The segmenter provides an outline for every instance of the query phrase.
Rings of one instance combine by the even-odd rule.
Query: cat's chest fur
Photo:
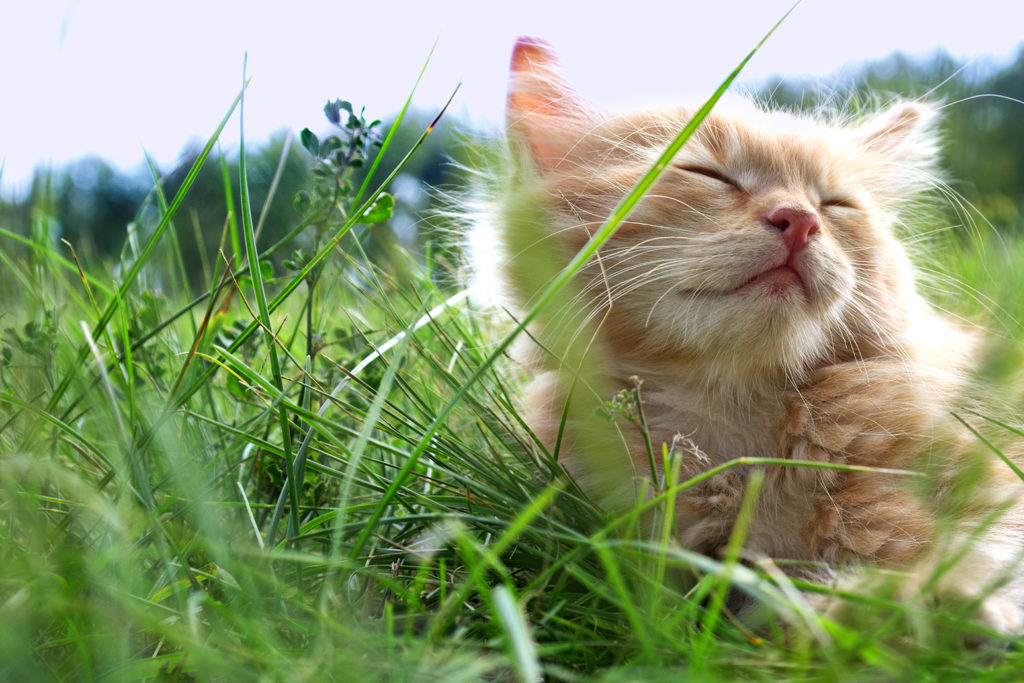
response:
[[[683,367],[675,371],[647,372],[639,384],[639,395],[657,469],[661,470],[648,480],[665,484],[667,468],[677,468],[676,482],[696,481],[704,473],[723,464],[742,459],[791,457],[784,434],[793,393],[782,386],[763,385],[743,391],[727,388]],[[746,546],[751,555],[812,559],[806,536],[807,520],[815,514],[813,501],[821,483],[815,472],[804,470],[809,476],[792,476],[788,469],[769,469],[767,491],[763,491],[750,522]],[[679,494],[675,513],[681,545],[715,556],[719,555],[727,542],[747,491],[749,473],[755,470],[753,465],[739,464],[685,489]],[[642,475],[647,465],[633,447],[634,468]],[[627,379],[634,387],[639,376],[634,374]],[[671,462],[665,463],[662,453],[671,453]]]
[[[649,435],[654,446],[659,450],[662,443],[671,445],[677,434],[685,441],[687,450],[699,450],[699,457],[712,466],[743,457],[773,457],[777,455],[779,436],[785,416],[781,391],[766,390],[744,395],[738,395],[711,384],[702,378],[679,373],[632,374],[641,380],[640,397]]]

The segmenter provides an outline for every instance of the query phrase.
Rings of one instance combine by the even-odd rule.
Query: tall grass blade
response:
[[[244,138],[244,85],[240,95],[239,112],[240,130],[239,153],[239,175],[240,207],[248,266],[258,310],[258,320],[264,331],[266,348],[270,361],[274,385],[279,392],[283,392],[284,385],[278,353],[278,343],[273,331],[256,242],[249,200]],[[287,472],[294,472],[293,452],[291,438],[291,427],[286,409],[282,403],[278,405],[278,415]],[[299,504],[299,494],[298,485],[294,477],[289,477],[287,485],[291,512],[287,524],[289,540],[298,534]],[[243,85],[246,81],[245,75],[246,56],[243,66]]]
[[[492,591],[491,598],[497,618],[505,634],[518,681],[528,682],[543,680],[537,654],[537,649],[524,613],[510,590],[504,585],[498,585]]]

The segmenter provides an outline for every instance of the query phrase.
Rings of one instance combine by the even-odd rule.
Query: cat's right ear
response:
[[[544,174],[555,169],[582,135],[588,111],[561,73],[556,56],[550,45],[536,38],[520,37],[516,42],[512,52],[506,118],[510,142],[528,155],[537,170]]]

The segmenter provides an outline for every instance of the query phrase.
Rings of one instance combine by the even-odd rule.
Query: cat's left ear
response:
[[[555,53],[549,44],[536,38],[522,37],[517,40],[512,53],[506,116],[510,142],[526,153],[536,169],[543,173],[551,171],[562,162],[566,154],[580,138],[588,118],[587,109],[561,73]]]
[[[872,117],[858,127],[857,134],[858,140],[863,147],[899,165],[909,164],[914,166],[929,165],[934,162],[938,151],[938,143],[935,128],[938,113],[933,106],[919,102],[904,101],[893,105]]]

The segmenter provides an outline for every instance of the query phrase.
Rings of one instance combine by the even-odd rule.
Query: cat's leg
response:
[[[901,362],[887,360],[850,362],[824,367],[817,371],[811,380],[794,393],[789,402],[784,438],[794,459],[822,459],[826,461],[887,468],[900,468],[914,464],[923,445],[934,439],[937,425],[947,417],[948,387],[940,386],[942,378],[926,376]]]
[[[835,562],[850,558],[857,561],[909,562],[918,556],[932,534],[932,517],[926,506],[907,491],[919,453],[932,437],[941,409],[901,363],[879,361],[840,364],[823,368],[791,398],[782,436],[781,450],[789,460],[844,466],[876,468],[884,471],[854,471],[793,466],[779,469],[775,474],[784,497],[803,504],[801,534],[807,544],[809,558]],[[907,470],[905,476],[895,470]]]

